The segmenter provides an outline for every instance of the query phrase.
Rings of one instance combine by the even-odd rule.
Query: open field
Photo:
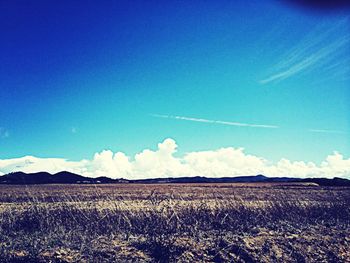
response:
[[[0,262],[173,262],[350,262],[350,187],[322,187],[305,184],[248,184],[158,184],[62,185],[44,185],[18,186],[0,185]]]

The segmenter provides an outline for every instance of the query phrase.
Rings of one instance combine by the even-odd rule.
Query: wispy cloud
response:
[[[320,133],[324,133],[339,134],[347,134],[347,132],[343,131],[335,130],[319,129],[310,129],[307,131],[311,132]]]
[[[9,131],[2,127],[0,127],[0,139],[4,139],[9,137],[10,135]]]
[[[350,41],[350,37],[348,33],[346,33],[339,37],[339,33],[346,23],[347,18],[328,30],[324,30],[320,27],[311,32],[304,40],[294,47],[282,58],[280,62],[275,65],[268,76],[259,81],[260,84],[264,84],[281,81],[288,78],[306,71],[307,70],[311,70],[319,66],[323,66],[326,69],[329,65],[339,65],[344,64],[344,61],[348,59],[341,53],[346,51],[346,46]],[[339,54],[343,56],[337,56],[342,60],[335,63],[331,60]],[[336,69],[343,70],[343,67],[337,66]],[[334,68],[332,70],[334,74]]]
[[[178,120],[195,122],[213,124],[226,125],[230,126],[243,127],[262,128],[275,129],[280,128],[282,127],[276,125],[262,124],[251,124],[239,122],[226,121],[218,120],[213,120],[201,118],[197,118],[182,116],[173,115],[155,114],[150,114],[150,116],[157,118],[171,119]],[[319,133],[330,134],[337,134],[341,135],[348,134],[348,132],[346,131],[337,130],[333,129],[306,129],[305,127],[304,131],[307,132]]]
[[[200,118],[187,117],[183,116],[164,115],[158,114],[151,114],[151,116],[158,118],[163,118],[179,120],[197,122],[215,124],[225,125],[232,126],[243,127],[262,128],[267,128],[274,129],[279,128],[279,127],[275,125],[259,124],[252,124],[237,122],[228,121],[216,120],[212,120]]]
[[[313,66],[317,63],[326,58],[337,51],[343,46],[349,42],[349,37],[342,39],[323,48],[295,63],[291,64],[284,70],[276,73],[260,81],[261,84],[265,84],[270,82],[283,80],[301,72]]]

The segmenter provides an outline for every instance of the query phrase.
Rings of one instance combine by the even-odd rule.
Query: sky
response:
[[[350,177],[350,10],[326,12],[301,8],[282,1],[172,1],[44,1],[0,1],[0,174],[21,170],[30,172],[45,170],[53,172],[67,170],[91,176],[104,175],[129,178],[192,175],[221,176],[258,174],[304,176]]]

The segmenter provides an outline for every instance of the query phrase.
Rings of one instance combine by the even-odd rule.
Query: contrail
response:
[[[244,127],[261,128],[267,128],[274,129],[279,128],[279,127],[275,125],[257,124],[252,124],[237,122],[226,121],[218,120],[212,120],[201,118],[197,118],[181,116],[166,115],[156,114],[151,114],[151,116],[158,118],[162,118],[180,120],[196,122],[225,125],[230,126]]]

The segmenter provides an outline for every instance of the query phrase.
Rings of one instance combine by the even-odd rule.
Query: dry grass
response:
[[[350,261],[350,188],[278,184],[188,184],[152,185],[123,184],[119,185],[74,185],[0,186],[0,262],[199,262],[318,262],[322,261],[345,262]]]

